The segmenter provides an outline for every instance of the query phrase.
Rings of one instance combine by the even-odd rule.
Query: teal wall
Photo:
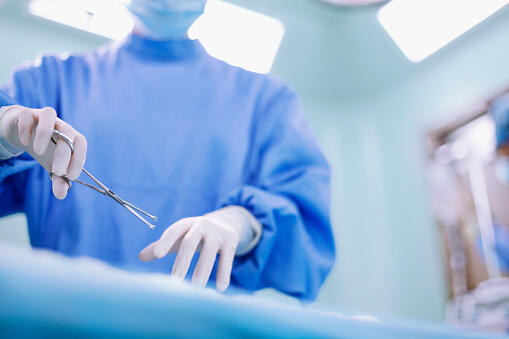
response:
[[[452,115],[509,85],[509,8],[505,8],[425,61],[414,65],[404,57],[376,20],[377,6],[355,9],[338,8],[310,0],[231,0],[235,3],[281,19],[286,27],[286,33],[272,72],[289,82],[300,94],[307,114],[330,160],[334,172],[332,213],[338,252],[337,264],[323,289],[316,307],[353,313],[368,313],[382,316],[442,320],[446,295],[446,284],[439,235],[430,213],[425,175],[424,134],[429,124]],[[103,42],[100,38],[18,14],[19,1],[10,0],[0,11],[0,41],[3,45],[0,63],[0,80],[6,80],[10,69],[23,60],[32,60],[39,52],[89,49]],[[0,237],[11,237],[22,243],[23,217],[0,222]]]

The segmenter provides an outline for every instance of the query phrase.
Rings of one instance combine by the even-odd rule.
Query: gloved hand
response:
[[[49,107],[41,109],[33,109],[17,105],[1,107],[0,112],[0,152],[3,159],[15,156],[26,151],[48,171],[53,170],[55,174],[51,177],[53,192],[56,198],[65,199],[69,188],[67,182],[59,176],[65,175],[72,180],[76,179],[80,174],[86,159],[87,143],[85,137],[69,125],[57,117],[55,110]],[[74,144],[74,151],[71,156],[71,150],[64,140],[58,139],[56,147],[50,142],[54,128],[68,136]]]
[[[248,210],[239,206],[229,206],[201,216],[181,219],[166,229],[158,241],[153,242],[140,252],[139,257],[142,261],[150,261],[158,258],[162,258],[170,253],[178,251],[172,270],[172,274],[179,279],[184,280],[195,252],[200,251],[201,253],[192,278],[192,284],[204,287],[208,281],[218,253],[220,254],[216,280],[216,288],[220,291],[225,291],[230,282],[230,276],[235,255],[242,255],[250,251],[258,242],[261,236],[262,228],[260,224]]]

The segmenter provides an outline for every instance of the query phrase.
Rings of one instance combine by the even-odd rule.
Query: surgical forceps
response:
[[[138,212],[143,214],[152,219],[154,223],[157,221],[157,217],[152,215],[132,204],[122,199],[101,182],[97,179],[89,172],[83,167],[82,170],[90,179],[96,183],[99,187],[94,186],[84,182],[78,179],[73,180],[69,179],[66,175],[61,176],[68,184],[70,189],[72,185],[72,181],[82,185],[90,188],[102,194],[111,198],[125,208],[139,219],[145,223],[150,229],[154,229],[155,225],[151,223],[141,216]],[[54,130],[52,136],[51,141],[56,147],[57,141],[54,137],[58,137],[65,141],[70,148],[72,154],[74,151],[74,145],[70,138],[58,130]],[[52,169],[49,173],[50,179],[55,174]]]

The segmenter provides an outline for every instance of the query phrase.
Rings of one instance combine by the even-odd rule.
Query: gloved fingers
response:
[[[143,249],[139,254],[139,258],[141,261],[148,262],[153,260],[157,258],[154,254],[154,248],[156,247],[157,243],[157,241],[154,241]]]
[[[27,146],[30,144],[32,137],[32,133],[34,125],[34,118],[33,111],[30,109],[22,107],[17,116],[18,116],[17,122],[19,139],[22,145]]]
[[[56,137],[57,142],[55,151],[53,157],[52,165],[52,169],[56,175],[61,176],[67,174],[67,170],[70,162],[71,156],[71,149],[65,140],[61,138]],[[56,125],[57,129],[68,137],[73,143],[76,135],[75,130],[70,126],[66,123],[61,120],[57,120]]]
[[[161,258],[167,255],[170,251],[176,242],[189,230],[194,223],[196,219],[194,218],[185,218],[178,221],[167,228],[159,239],[157,244],[154,249],[154,254],[157,258]]]
[[[51,139],[57,117],[56,113],[54,109],[50,107],[47,107],[40,110],[36,110],[37,113],[35,117],[37,121],[37,125],[34,140],[33,149],[36,154],[41,155],[46,151]]]
[[[67,174],[70,180],[74,180],[78,178],[83,168],[86,158],[87,146],[87,142],[85,137],[81,133],[76,133],[73,144],[74,144],[74,152],[72,153],[69,165],[67,169]]]
[[[185,278],[194,254],[196,251],[198,246],[202,240],[203,235],[197,228],[193,227],[188,231],[182,239],[172,270],[172,275],[181,280]]]
[[[230,283],[230,279],[233,262],[236,248],[228,244],[227,244],[221,248],[216,280],[216,289],[222,292],[226,290]]]
[[[215,241],[209,241],[205,240],[199,259],[194,271],[192,279],[192,284],[203,287],[205,287],[208,281],[210,276],[216,259],[217,253],[219,249],[219,244]]]
[[[71,150],[68,144],[62,138],[58,138],[57,143],[53,157],[52,164],[51,168],[55,175],[53,175],[53,192],[56,198],[60,199],[64,199],[66,197],[69,187],[66,181],[59,177],[67,174],[67,169],[69,165],[71,158]],[[67,124],[60,120],[58,120],[56,124],[58,130],[62,132],[72,140],[75,138],[75,133],[74,129]],[[65,185],[61,184],[65,182]]]
[[[54,175],[53,175],[51,179],[52,181],[52,190],[55,197],[60,200],[64,199],[66,197],[68,189],[69,189],[69,184],[61,177]]]
[[[148,262],[159,258],[155,256],[154,251],[155,248],[158,242],[159,241],[154,241],[143,249],[139,254],[139,258],[141,261]],[[178,240],[172,247],[168,253],[176,252],[178,249],[180,245],[180,240]]]

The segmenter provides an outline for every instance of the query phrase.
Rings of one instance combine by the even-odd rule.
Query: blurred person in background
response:
[[[499,180],[506,185],[509,185],[509,93],[506,93],[492,102],[490,106],[489,111],[495,123],[496,145],[496,154],[495,171]],[[496,252],[502,269],[506,272],[509,272],[509,227],[496,221],[494,222],[495,232]],[[506,203],[509,209],[509,200]]]

